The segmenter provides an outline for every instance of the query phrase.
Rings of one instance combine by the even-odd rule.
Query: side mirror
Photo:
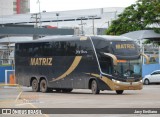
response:
[[[144,56],[146,59],[146,64],[149,64],[150,59],[146,54],[142,53],[140,55]]]

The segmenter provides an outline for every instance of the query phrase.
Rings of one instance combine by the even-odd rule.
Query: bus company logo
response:
[[[134,49],[135,48],[134,44],[116,44],[116,49]]]
[[[52,66],[52,58],[31,58],[30,61],[30,65],[33,66],[48,66],[46,65],[51,66]]]
[[[86,54],[89,53],[85,50],[76,50],[76,54]]]

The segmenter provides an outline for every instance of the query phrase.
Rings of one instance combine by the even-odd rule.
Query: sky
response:
[[[57,11],[75,10],[84,9],[96,8],[113,7],[125,7],[130,6],[130,5],[135,3],[136,1],[137,0],[30,0],[30,6],[31,10],[30,8],[31,13],[34,13],[39,12],[39,3],[40,3],[40,10],[41,12],[44,11],[48,12]],[[41,1],[39,2],[37,1]]]

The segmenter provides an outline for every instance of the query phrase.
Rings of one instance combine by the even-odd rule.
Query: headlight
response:
[[[113,79],[111,80],[116,83],[120,83],[120,81]]]

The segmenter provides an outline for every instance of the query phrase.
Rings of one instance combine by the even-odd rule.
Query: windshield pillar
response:
[[[117,65],[117,57],[114,55],[110,53],[104,53],[104,55],[111,57],[113,61],[113,65]]]

